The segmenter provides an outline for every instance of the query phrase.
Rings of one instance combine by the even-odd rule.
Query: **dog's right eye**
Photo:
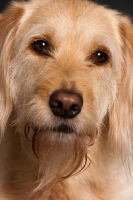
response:
[[[43,40],[38,40],[32,43],[32,48],[34,51],[35,52],[38,54],[46,56],[50,56],[50,45],[47,41]]]

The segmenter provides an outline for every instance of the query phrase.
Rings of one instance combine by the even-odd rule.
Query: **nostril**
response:
[[[83,102],[82,96],[80,94],[66,91],[60,90],[55,92],[50,96],[50,100],[49,101],[50,107],[54,115],[59,116],[63,118],[73,118],[78,114],[79,114],[82,108]]]
[[[73,112],[77,112],[81,110],[81,106],[76,104],[75,104],[71,106],[71,110],[73,110]]]
[[[53,113],[56,114],[54,113],[59,113],[59,111],[63,109],[63,107],[62,102],[58,100],[54,100],[52,97],[50,100],[50,106],[52,110]]]
[[[59,107],[62,108],[62,102],[58,100],[54,99],[56,100],[52,99],[50,102],[50,105],[55,108]]]

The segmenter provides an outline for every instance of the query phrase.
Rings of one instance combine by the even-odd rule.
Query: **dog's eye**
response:
[[[37,53],[41,55],[48,56],[50,56],[50,46],[48,42],[44,40],[38,40],[32,43],[32,49]]]
[[[107,53],[106,53],[103,51],[99,51],[101,50],[95,52],[91,55],[91,59],[94,64],[99,65],[106,64],[108,61],[108,57]]]

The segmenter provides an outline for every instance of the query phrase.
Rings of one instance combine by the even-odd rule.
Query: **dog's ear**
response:
[[[0,138],[4,132],[5,128],[13,106],[12,100],[12,96],[10,88],[10,71],[9,67],[10,63],[10,57],[12,49],[13,43],[15,36],[16,30],[17,32],[18,23],[20,19],[23,14],[24,10],[20,3],[13,3],[15,4],[9,6],[1,15],[0,13]]]
[[[131,22],[127,17],[119,16],[119,30],[121,41],[121,50],[122,54],[121,69],[122,69],[121,74],[121,79],[118,84],[118,88],[117,95],[111,110],[110,115],[110,140],[113,148],[118,155],[122,155],[122,156],[125,161],[125,157],[128,161],[128,159],[127,155],[131,155],[132,151],[133,139],[133,26]]]

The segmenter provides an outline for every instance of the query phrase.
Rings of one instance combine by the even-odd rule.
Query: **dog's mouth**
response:
[[[51,128],[51,130],[52,132],[61,133],[69,134],[74,132],[74,129],[71,127],[65,124],[62,124],[56,127]]]
[[[74,133],[74,128],[71,126],[63,123],[57,126],[47,127],[48,128],[34,126],[33,124],[27,124],[25,128],[25,132],[27,136],[30,132],[32,133],[47,132],[47,131],[52,133],[63,134],[70,134]],[[31,131],[32,129],[33,131],[33,132]]]

